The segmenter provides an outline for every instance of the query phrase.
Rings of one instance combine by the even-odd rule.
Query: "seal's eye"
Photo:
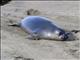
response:
[[[64,41],[68,39],[68,35],[67,34],[63,34],[61,37],[62,40]]]
[[[68,39],[68,35],[64,35],[64,36],[63,40],[67,40]]]
[[[67,33],[63,34],[61,39],[63,40],[67,40],[70,36],[70,33],[68,31]]]

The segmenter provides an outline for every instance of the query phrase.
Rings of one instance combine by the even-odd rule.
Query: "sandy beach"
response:
[[[47,40],[41,39],[43,40],[31,40],[27,39],[28,34],[26,33],[21,29],[16,27],[12,27],[8,26],[10,20],[14,21],[15,22],[20,22],[23,18],[27,17],[27,10],[31,9],[38,10],[39,12],[39,14],[37,15],[47,17],[53,22],[54,21],[60,26],[65,29],[71,30],[73,29],[77,30],[76,29],[80,30],[80,13],[79,9],[80,11],[79,5],[80,7],[80,1],[52,1],[54,2],[46,1],[12,1],[7,4],[2,6],[1,7],[1,60],[79,60],[80,52],[80,45],[79,47],[80,41],[80,32],[76,34],[75,34],[78,39],[77,39],[73,41],[61,41]]]

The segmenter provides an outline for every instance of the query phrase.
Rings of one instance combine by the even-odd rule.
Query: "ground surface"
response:
[[[2,60],[28,60],[29,58],[33,60],[33,59],[36,60],[77,60],[79,59],[80,51],[80,46],[79,48],[80,41],[80,33],[77,33],[76,35],[79,39],[78,39],[74,41],[63,41],[41,40],[38,41],[30,40],[27,39],[27,33],[26,33],[22,30],[19,28],[15,27],[11,27],[7,26],[9,24],[9,20],[11,20],[15,22],[17,21],[18,22],[22,19],[27,16],[27,15],[26,11],[31,8],[36,9],[40,11],[40,14],[39,15],[47,17],[55,21],[59,25],[63,28],[71,30],[72,29],[80,29],[80,22],[79,15],[80,17],[79,10],[80,10],[79,6],[80,2],[54,2],[56,1],[52,2],[32,2],[22,1],[24,2],[20,1],[13,1],[1,7],[1,54]]]

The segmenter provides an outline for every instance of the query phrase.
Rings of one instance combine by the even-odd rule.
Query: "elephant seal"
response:
[[[70,32],[68,32],[63,29],[62,28],[57,26],[57,23],[56,25],[53,21],[53,24],[50,20],[49,22],[49,19],[41,16],[29,16],[27,17],[22,20],[21,20],[19,25],[15,24],[10,25],[13,26],[19,26],[31,35],[32,38],[37,39],[51,39],[55,40],[53,39],[58,40],[68,40],[70,36],[71,37],[73,34]]]

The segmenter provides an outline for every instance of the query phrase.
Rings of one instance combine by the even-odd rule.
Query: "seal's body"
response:
[[[50,39],[57,39],[64,40],[68,39],[68,36],[66,32],[55,24],[55,23],[50,22],[48,18],[46,18],[39,16],[29,16],[25,18],[20,22],[20,26],[26,31],[30,33],[33,38],[36,37],[36,38],[40,38],[41,40],[41,38]]]

